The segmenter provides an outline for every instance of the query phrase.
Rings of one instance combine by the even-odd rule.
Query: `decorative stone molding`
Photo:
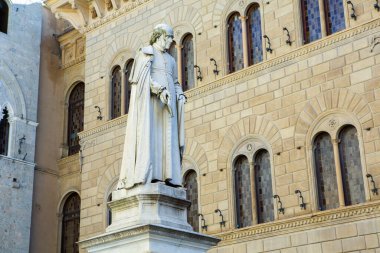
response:
[[[146,3],[152,2],[152,0],[135,0],[133,1],[127,1],[125,6],[120,7],[119,9],[115,10],[109,15],[103,17],[93,23],[89,25],[85,26],[82,25],[79,29],[81,33],[85,33],[89,32],[98,27],[106,23],[111,21],[116,18],[124,14],[132,11]]]
[[[300,113],[295,128],[295,146],[304,146],[307,138],[306,136],[311,126],[320,115],[326,112],[339,110],[350,113],[355,116],[362,126],[362,128],[373,127],[373,119],[371,110],[364,97],[347,89],[335,89],[326,91],[313,98],[311,98]],[[333,130],[339,125],[339,119],[334,118],[329,120],[327,124],[330,129]]]
[[[80,63],[85,61],[85,37],[81,35],[78,31],[74,30],[71,31],[62,35],[58,38],[62,52],[62,57],[61,68],[64,69]]]
[[[252,78],[259,75],[261,71],[277,66],[281,65],[285,65],[289,62],[303,56],[309,56],[309,54],[316,51],[336,44],[345,40],[361,34],[372,30],[380,26],[380,19],[376,19],[360,26],[349,29],[324,38],[315,42],[303,46],[295,50],[290,53],[277,57],[270,60],[253,65],[249,67],[225,76],[219,79],[209,83],[207,83],[185,92],[186,95],[190,101],[199,95],[202,95],[213,90],[226,85],[232,85],[233,82],[246,78]]]
[[[202,173],[207,171],[208,163],[208,159],[202,146],[192,139],[186,139],[185,141],[186,145],[184,155],[184,160],[188,160],[196,164],[196,165],[200,172],[202,172]]]
[[[2,86],[3,86],[8,93],[7,94],[9,101],[9,102],[12,106],[14,116],[26,118],[29,118],[26,114],[26,106],[25,99],[22,92],[21,87],[14,74],[7,64],[2,60],[0,58],[0,91]],[[6,101],[1,101],[2,104]]]
[[[219,148],[218,157],[218,169],[226,169],[228,165],[232,160],[232,156],[237,145],[240,145],[242,140],[251,136],[259,136],[267,141],[271,146],[273,153],[281,152],[283,147],[282,144],[282,138],[280,134],[279,129],[270,121],[261,116],[251,116],[242,119],[231,126],[224,136]]]
[[[253,236],[257,239],[279,235],[291,232],[303,231],[334,224],[346,223],[370,217],[377,217],[380,213],[380,201],[354,206],[345,207],[337,209],[314,213],[289,219],[276,221],[268,223],[256,225],[251,227],[233,230],[224,233],[220,233],[215,235],[222,240],[218,246],[233,244],[240,240],[242,241],[251,240]]]
[[[110,75],[110,71],[114,65],[112,64],[119,64],[122,70],[124,68],[127,60],[134,57],[138,49],[142,46],[142,42],[138,37],[133,34],[128,33],[117,38],[110,44],[108,46],[104,54],[104,58],[101,62],[99,73],[100,76]]]
[[[107,130],[116,126],[123,125],[123,126],[126,125],[128,115],[124,115],[109,121],[101,125],[91,129],[80,132],[78,135],[81,140],[91,136],[94,135],[101,133]]]
[[[119,177],[119,175],[121,167],[121,159],[118,159],[112,164],[107,168],[101,177],[99,183],[97,184],[97,188],[96,203],[99,205],[103,203],[104,201],[104,197],[106,192],[110,187],[116,177]]]
[[[66,166],[78,163],[79,165],[79,153],[72,155],[58,160],[57,163],[58,167],[66,167]]]
[[[173,8],[169,11],[165,17],[162,22],[168,24],[172,26],[176,32],[175,31],[175,36],[179,39],[185,34],[179,30],[175,27],[186,25],[189,25],[193,27],[193,29],[196,34],[192,34],[195,36],[199,33],[203,33],[203,22],[202,17],[199,13],[197,9],[193,8],[190,6],[181,6],[179,7]],[[181,43],[178,40],[177,43]],[[179,31],[179,34],[176,33]]]

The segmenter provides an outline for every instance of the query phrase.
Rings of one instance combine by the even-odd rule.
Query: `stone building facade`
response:
[[[104,233],[112,215],[106,207],[118,178],[123,149],[127,112],[125,102],[128,98],[128,64],[140,46],[147,45],[154,25],[164,22],[174,27],[176,46],[171,53],[178,61],[180,80],[185,80],[190,89],[186,91],[186,147],[182,171],[184,179],[191,181],[189,196],[197,210],[191,210],[189,219],[199,231],[223,239],[211,253],[286,252],[380,252],[380,197],[376,193],[376,185],[380,185],[380,48],[376,44],[380,39],[380,13],[372,0],[338,1],[321,1],[271,0],[266,1],[232,0],[205,1],[197,0],[80,1],[48,0],[46,4],[55,16],[69,21],[73,28],[57,37],[61,52],[61,62],[46,67],[47,71],[56,71],[56,89],[45,90],[39,101],[55,96],[56,101],[51,101],[57,113],[40,118],[40,124],[54,136],[45,142],[58,161],[49,160],[38,175],[40,181],[49,184],[50,192],[42,189],[34,193],[44,213],[33,212],[35,224],[31,252],[60,252],[74,241],[85,239]],[[68,234],[67,224],[79,226],[79,236]],[[185,39],[191,33],[192,44],[187,44]],[[192,70],[189,62],[199,67]],[[203,215],[204,221],[197,217],[198,213]],[[49,219],[50,223],[43,223],[43,218]],[[67,212],[74,215],[68,220]]]
[[[29,251],[30,237],[35,160],[35,148],[37,121],[37,104],[39,85],[40,45],[42,14],[41,2],[24,0],[17,1],[0,0],[0,7],[1,24],[0,29],[0,139],[0,231],[0,252],[20,253]]]

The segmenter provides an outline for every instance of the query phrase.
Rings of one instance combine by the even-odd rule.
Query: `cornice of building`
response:
[[[116,126],[118,126],[126,123],[127,121],[128,115],[123,115],[117,118],[106,122],[94,128],[80,132],[78,135],[81,140],[81,141],[87,138],[88,137],[96,134],[100,134],[105,131]]]
[[[260,224],[245,228],[232,230],[224,233],[214,234],[214,235],[222,240],[219,245],[226,245],[236,243],[237,240],[251,240],[253,236],[256,239],[271,237],[292,232],[300,232],[306,230],[345,223],[368,219],[371,217],[379,217],[380,213],[380,200],[372,202],[330,210],[316,212],[309,214],[292,218],[270,222],[268,223]]]

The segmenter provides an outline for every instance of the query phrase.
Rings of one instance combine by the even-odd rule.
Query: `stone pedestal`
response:
[[[112,213],[112,223],[106,230],[105,234],[79,242],[81,248],[85,248],[87,252],[106,253],[120,253],[124,252],[143,253],[162,253],[177,252],[179,249],[181,253],[203,253],[218,243],[219,239],[198,233],[192,231],[192,227],[187,222],[187,208],[190,204],[186,199],[186,189],[169,187],[162,183],[156,183],[152,184],[143,185],[127,190],[123,189],[112,192],[113,201],[109,203]]]

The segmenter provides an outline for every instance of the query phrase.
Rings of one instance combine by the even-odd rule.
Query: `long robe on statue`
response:
[[[148,46],[140,49],[136,56],[129,80],[132,85],[129,111],[127,123],[124,148],[118,188],[130,188],[138,184],[145,184],[154,181],[169,181],[174,185],[181,185],[181,154],[184,148],[184,104],[185,100],[180,98],[183,94],[182,89],[177,80],[177,70],[174,58],[164,51],[160,51],[153,46]],[[171,96],[168,105],[163,104],[157,95],[158,95],[164,86],[168,90]]]

